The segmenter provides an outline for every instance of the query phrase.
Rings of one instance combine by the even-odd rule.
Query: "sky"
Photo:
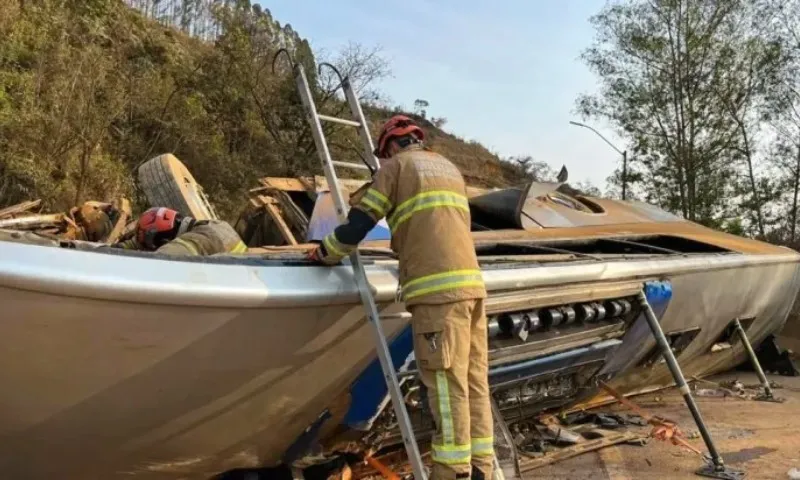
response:
[[[270,0],[260,2],[282,25],[288,23],[317,50],[335,52],[353,41],[369,47],[380,47],[392,70],[392,76],[382,81],[377,87],[396,104],[412,109],[415,98],[429,101],[428,116],[447,117],[446,130],[463,138],[477,140],[501,156],[530,155],[556,169],[565,164],[570,172],[570,182],[589,181],[605,191],[606,179],[620,162],[620,155],[589,130],[571,125],[570,120],[583,121],[575,112],[575,101],[580,94],[597,92],[597,80],[578,56],[593,42],[594,34],[588,18],[602,9],[606,0],[407,0],[400,2],[384,2],[357,0]],[[607,124],[597,120],[585,121],[598,130],[621,150],[625,145]]]

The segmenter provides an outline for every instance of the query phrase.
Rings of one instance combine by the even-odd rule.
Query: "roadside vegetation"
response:
[[[135,185],[136,166],[157,154],[171,152],[185,162],[224,218],[234,219],[258,176],[293,176],[321,174],[310,133],[285,57],[272,66],[275,53],[283,47],[305,66],[323,114],[346,115],[346,106],[336,91],[338,81],[331,69],[316,70],[320,63],[329,62],[351,77],[364,98],[372,129],[399,110],[375,86],[392,71],[378,50],[353,43],[336,52],[314,52],[301,34],[275,20],[269,11],[246,0],[0,0],[0,193],[0,206],[40,197],[47,209],[62,210],[88,199],[109,200],[123,195],[141,201]],[[577,98],[575,111],[586,119],[609,126],[625,141],[630,159],[626,176],[618,169],[605,186],[572,185],[581,191],[618,197],[624,180],[631,195],[713,228],[790,245],[800,243],[800,0],[655,0],[614,0],[590,19],[597,35],[581,58],[599,79],[599,89]],[[445,132],[446,118],[427,118],[424,100],[416,100],[413,115],[426,126],[431,146],[455,162],[472,185],[491,187],[519,184],[524,178],[553,179],[553,166],[528,156],[502,159],[479,143]],[[349,129],[326,125],[333,155],[339,160],[359,162],[359,142]]]
[[[630,160],[626,182],[636,196],[703,225],[795,246],[798,242],[798,195],[800,187],[800,3],[796,0],[654,0],[620,0],[611,2],[590,20],[596,31],[595,42],[584,51],[583,59],[600,81],[600,90],[579,98],[576,105],[584,117],[607,121],[627,143]],[[609,180],[616,191],[624,181],[620,170]]]
[[[323,113],[347,116],[346,106],[335,90],[339,82],[329,69],[318,75],[316,65],[326,60],[351,77],[368,102],[367,114],[375,129],[394,112],[371,86],[391,71],[379,52],[356,44],[317,57],[304,39],[288,25],[282,26],[267,11],[246,2],[217,2],[217,9],[199,9],[210,2],[185,2],[185,10],[176,10],[180,2],[123,2],[119,0],[44,0],[40,1],[0,0],[0,137],[0,206],[41,197],[44,208],[60,211],[89,199],[108,200],[122,196],[142,200],[135,190],[136,166],[157,154],[172,152],[187,165],[224,218],[234,220],[259,176],[293,176],[322,174],[288,63],[281,57],[272,72],[273,57],[280,48],[287,47],[296,61],[304,63]],[[473,184],[498,187],[519,180],[520,166],[505,162],[476,142],[467,142],[437,128],[445,119],[426,119],[417,114],[429,133],[431,144],[457,162]],[[335,159],[358,162],[359,146],[354,130],[325,125]]]

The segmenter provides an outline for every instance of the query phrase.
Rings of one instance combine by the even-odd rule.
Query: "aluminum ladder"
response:
[[[318,154],[332,195],[339,220],[345,222],[347,214],[347,207],[334,167],[365,169],[375,172],[380,166],[373,153],[374,149],[366,121],[358,99],[347,76],[343,79],[337,70],[329,65],[338,75],[353,118],[349,120],[323,115],[318,113],[303,66],[293,62],[293,71],[300,97],[305,108]],[[354,279],[358,288],[363,305],[373,332],[378,356],[415,479],[420,480],[428,480],[396,373],[392,363],[390,353],[377,307],[357,248],[349,257],[354,273]],[[331,156],[322,127],[321,120],[357,128],[365,154],[363,158],[367,165],[334,161]],[[411,318],[407,312],[382,317],[384,319]]]

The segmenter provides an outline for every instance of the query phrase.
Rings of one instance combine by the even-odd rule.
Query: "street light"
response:
[[[593,132],[618,153],[622,156],[623,163],[622,176],[622,200],[626,200],[627,186],[627,151],[622,151],[619,149],[595,129],[585,124],[573,121],[570,121],[569,123],[576,126],[586,128]]]

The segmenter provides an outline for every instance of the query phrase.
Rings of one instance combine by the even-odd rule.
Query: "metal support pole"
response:
[[[764,390],[763,394],[756,397],[756,400],[777,402],[779,403],[784,401],[784,399],[774,397],[770,384],[761,366],[743,327],[739,319],[738,318],[734,320],[734,326],[744,346],[753,367],[762,385]]]
[[[707,465],[697,471],[696,474],[707,477],[728,480],[738,480],[744,478],[744,472],[726,467],[723,460],[716,447],[706,426],[676,359],[670,347],[666,337],[647,299],[643,289],[638,295],[638,300],[651,330],[660,348],[662,354],[672,375],[697,426],[709,452],[712,464]]]
[[[628,181],[627,164],[627,151],[622,151],[595,129],[588,125],[579,122],[569,121],[570,124],[591,130],[594,133],[599,137],[613,149],[622,156],[621,187],[622,191],[621,200],[627,200],[627,185]]]
[[[305,478],[302,469],[291,467],[291,471],[292,477],[293,480],[305,480]]]
[[[623,167],[622,165],[622,180],[621,178],[622,184],[622,200],[626,200],[627,194],[627,182],[628,178],[627,171],[627,150],[622,152]]]
[[[495,430],[495,433],[499,433],[503,436],[503,441],[507,444],[510,450],[511,461],[513,468],[513,479],[518,480],[522,479],[517,449],[514,444],[514,439],[496,402],[493,395],[490,394],[490,403]],[[495,466],[495,472],[502,472],[503,465],[500,464],[495,451],[493,462]],[[502,477],[505,477],[504,472]]]

